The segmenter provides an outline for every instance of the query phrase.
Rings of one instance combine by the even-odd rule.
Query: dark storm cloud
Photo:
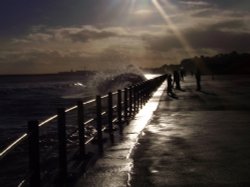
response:
[[[105,19],[104,10],[107,10],[107,7],[111,5],[112,0],[107,1],[97,0],[43,0],[39,1],[31,0],[2,0],[0,6],[0,34],[8,35],[12,34],[13,35],[21,34],[28,31],[31,26],[38,25],[56,26],[87,25],[99,23],[103,19]]]

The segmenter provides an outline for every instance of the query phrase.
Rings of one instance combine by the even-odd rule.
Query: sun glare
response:
[[[154,5],[158,12],[164,20],[171,30],[172,30],[176,37],[184,48],[188,55],[191,57],[195,56],[196,54],[195,50],[190,46],[188,42],[184,37],[177,27],[176,26],[172,21],[171,19],[167,13],[163,8],[159,2],[157,1],[159,0],[152,0],[153,5]],[[166,6],[173,7],[169,2],[165,1]]]
[[[130,6],[129,11],[132,12],[134,10],[135,6],[135,4],[136,0],[130,0]]]

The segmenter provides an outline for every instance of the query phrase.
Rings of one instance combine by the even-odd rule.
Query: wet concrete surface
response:
[[[140,186],[208,186],[250,186],[250,102],[250,81],[245,79],[241,81],[237,79],[235,81],[217,80],[212,81],[208,80],[203,82],[204,92],[199,92],[195,91],[195,84],[190,77],[182,84],[185,91],[175,91],[179,99],[174,99],[163,94],[161,98],[159,107],[155,113],[150,124],[146,126],[143,132],[144,135],[140,138],[139,143],[136,147],[132,156],[133,160],[133,167],[131,173],[130,185],[134,187]]]
[[[164,187],[173,186],[203,187],[218,186],[250,186],[250,115],[250,77],[229,78],[215,77],[215,81],[208,78],[203,78],[202,85],[202,92],[195,91],[195,79],[189,76],[182,84],[183,91],[175,91],[178,99],[167,96],[164,84],[160,89],[164,94],[152,98],[151,103],[159,103],[157,110],[152,110],[154,114],[146,113],[142,113],[136,117],[126,129],[123,138],[120,143],[109,148],[104,155],[86,175],[79,180],[76,187],[90,186],[117,187],[122,186],[143,187],[160,186]],[[147,115],[151,119],[145,119]],[[144,119],[141,123],[140,119]]]

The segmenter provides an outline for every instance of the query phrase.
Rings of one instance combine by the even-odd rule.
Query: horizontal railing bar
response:
[[[66,113],[71,111],[77,108],[77,105],[74,106],[65,110]]]
[[[49,118],[40,123],[39,122],[39,127],[40,127],[55,119],[59,116],[57,115],[53,115],[55,116],[52,116]]]
[[[108,97],[108,94],[105,95],[100,97],[102,98],[100,99],[104,99]]]
[[[90,104],[95,102],[95,99],[92,99],[83,103],[85,105]]]
[[[115,118],[111,121],[114,122],[115,122],[119,119],[117,118]]]
[[[96,119],[92,118],[84,122],[84,125],[87,125],[95,120]]]
[[[13,142],[6,148],[0,153],[0,160],[10,151],[16,146],[19,145],[17,144],[21,142],[20,141],[27,137],[27,133],[24,134],[18,138],[18,139]]]
[[[85,145],[86,145],[92,141],[95,137],[96,133],[94,133],[94,135],[86,141],[85,140]]]
[[[25,179],[21,181],[18,185],[18,187],[22,187],[24,183],[25,183],[27,179]]]

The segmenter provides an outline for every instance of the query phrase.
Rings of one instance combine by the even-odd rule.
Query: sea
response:
[[[25,132],[27,125],[28,120],[40,120],[45,118],[55,113],[57,108],[62,107],[66,107],[74,103],[77,97],[88,97],[91,93],[87,92],[86,80],[86,76],[46,75],[34,76],[26,76],[0,76],[0,81],[0,147],[3,147],[17,137],[21,133]]]

